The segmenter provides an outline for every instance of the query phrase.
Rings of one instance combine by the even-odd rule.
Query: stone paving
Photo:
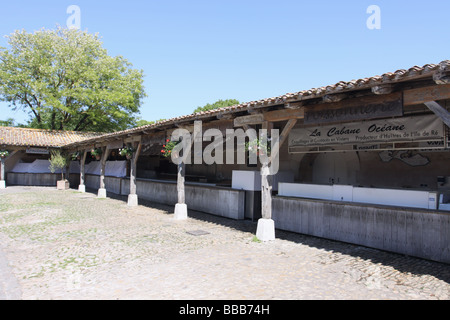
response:
[[[276,230],[276,241],[262,243],[254,238],[256,223],[249,221],[236,221],[192,211],[187,221],[173,220],[172,207],[141,202],[140,206],[133,208],[128,207],[124,198],[97,199],[95,193],[80,193],[74,190],[58,191],[54,188],[22,187],[10,187],[0,192],[0,299],[22,299],[26,300],[49,299],[61,300],[78,299],[98,300],[102,299],[201,300],[205,299],[222,300],[365,300],[369,299],[416,300],[448,300],[450,296],[450,269],[449,265],[348,244]]]

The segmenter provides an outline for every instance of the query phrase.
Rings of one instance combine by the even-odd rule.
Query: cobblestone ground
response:
[[[266,299],[301,300],[316,299],[339,300],[343,299],[446,300],[450,299],[450,265],[443,264],[327,240],[279,231],[274,242],[258,243],[254,237],[256,225],[249,221],[235,221],[197,212],[189,212],[190,218],[186,221],[174,221],[171,207],[145,203],[135,208],[128,208],[124,199],[97,199],[93,193],[80,193],[74,190],[60,191],[50,188],[11,187],[0,191],[0,259],[7,260],[0,264],[0,299],[16,298],[29,300],[42,299],[217,299]]]

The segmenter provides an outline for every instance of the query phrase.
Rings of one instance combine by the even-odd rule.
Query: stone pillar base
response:
[[[98,198],[105,198],[107,197],[106,193],[106,189],[102,188],[98,189]]]
[[[175,220],[185,220],[188,218],[187,209],[187,205],[185,204],[181,204],[177,203],[175,206],[174,217]]]
[[[4,180],[0,180],[0,189],[6,189],[6,181]]]
[[[128,200],[127,205],[133,207],[138,206],[138,198],[137,194],[129,194],[128,196]]]
[[[271,219],[265,219],[263,218],[258,220],[256,235],[257,238],[262,241],[271,241],[275,240],[275,228],[274,221]]]
[[[79,185],[78,191],[84,193],[86,192],[86,186],[84,185]]]
[[[60,180],[58,181],[57,182],[57,190],[68,190],[70,187],[69,181],[65,180]]]

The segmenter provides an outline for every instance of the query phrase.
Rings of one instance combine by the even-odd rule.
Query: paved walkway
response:
[[[398,299],[448,300],[450,296],[450,266],[448,265],[338,242],[279,231],[275,242],[259,243],[254,238],[256,224],[249,221],[235,221],[197,212],[189,212],[190,218],[186,221],[174,221],[171,207],[145,203],[135,208],[128,208],[125,199],[97,199],[93,193],[79,193],[74,190],[58,191],[53,188],[33,188],[12,187],[0,191],[0,249],[0,299],[196,299],[257,299],[309,300],[314,299],[340,300],[345,299]]]
[[[0,249],[0,300],[16,300],[21,298],[21,293],[19,285],[16,278],[8,264],[8,262],[1,248]]]

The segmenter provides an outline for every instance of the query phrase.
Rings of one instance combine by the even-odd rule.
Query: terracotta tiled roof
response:
[[[291,102],[304,101],[312,99],[323,98],[324,96],[354,91],[370,89],[377,86],[399,83],[409,81],[429,78],[432,79],[436,75],[442,73],[448,73],[450,70],[450,60],[445,60],[438,64],[427,64],[421,67],[417,66],[407,69],[402,69],[377,76],[348,81],[341,81],[333,85],[301,91],[294,93],[289,93],[276,97],[253,101],[232,106],[178,117],[158,122],[153,124],[112,133],[105,134],[40,130],[0,127],[0,145],[35,146],[74,147],[80,142],[93,143],[97,140],[128,135],[162,127],[171,126],[181,122],[185,122],[210,118],[222,115],[231,114],[256,109],[260,109]]]
[[[67,144],[78,142],[82,140],[91,138],[101,135],[98,133],[76,132],[70,131],[58,131],[34,129],[9,127],[0,127],[0,145],[19,146],[51,147],[61,147]]]
[[[441,72],[450,72],[450,60],[445,60],[437,64],[427,64],[423,66],[415,66],[408,69],[401,69],[394,71],[371,77],[348,81],[341,81],[333,85],[305,90],[294,93],[288,93],[281,96],[254,101],[228,107],[206,111],[174,118],[141,127],[105,134],[103,138],[127,135],[183,122],[198,120],[209,118],[216,116],[235,113],[252,109],[261,109],[290,102],[303,101],[313,99],[322,98],[326,95],[336,94],[360,90],[370,89],[376,86],[399,83],[409,81],[428,78],[432,79],[433,76]],[[97,139],[92,138],[89,142],[93,142]]]

